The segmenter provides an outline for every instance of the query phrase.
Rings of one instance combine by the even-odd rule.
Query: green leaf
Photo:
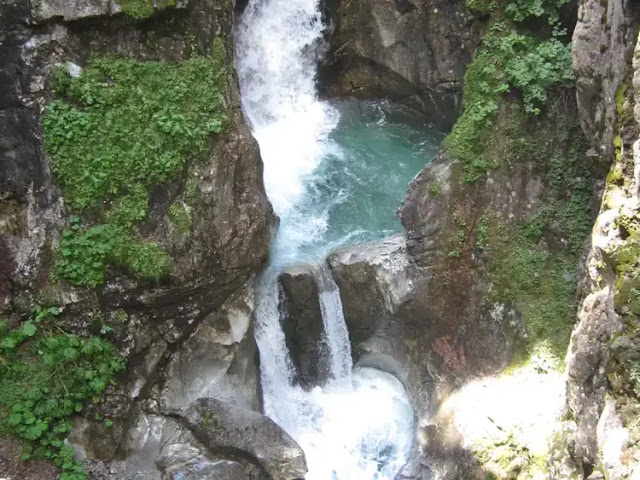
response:
[[[24,323],[21,329],[22,334],[26,336],[27,337],[32,337],[36,334],[37,330],[37,328],[31,321]]]

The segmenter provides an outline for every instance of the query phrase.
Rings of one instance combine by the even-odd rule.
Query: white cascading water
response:
[[[310,260],[308,250],[312,247],[315,260],[322,260],[329,246],[321,241],[328,227],[328,204],[313,205],[311,187],[318,167],[326,154],[334,148],[329,136],[340,120],[337,110],[317,98],[315,84],[318,51],[322,41],[323,27],[318,0],[250,0],[236,28],[236,59],[242,95],[243,109],[261,149],[267,193],[281,221],[277,236],[272,246],[270,267],[264,272],[258,294],[256,337],[260,352],[261,376],[265,413],[289,433],[305,451],[309,471],[305,478],[309,480],[391,480],[406,461],[412,439],[413,415],[404,387],[395,377],[377,370],[365,368],[352,370],[350,345],[338,289],[326,265],[317,268],[316,275],[324,326],[324,340],[328,347],[330,362],[329,379],[325,385],[306,391],[294,384],[293,369],[280,323],[277,277],[284,266]]]
[[[319,297],[325,336],[325,342],[328,346],[330,362],[329,374],[331,379],[335,381],[343,380],[347,381],[351,380],[352,361],[350,343],[338,287],[326,265],[321,265],[316,271],[316,279],[319,289]]]

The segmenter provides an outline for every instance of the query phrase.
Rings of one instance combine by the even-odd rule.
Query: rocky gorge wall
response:
[[[330,97],[387,98],[422,112],[429,121],[445,129],[453,125],[461,109],[462,85],[465,67],[472,59],[479,44],[483,22],[467,9],[464,1],[422,1],[402,0],[386,2],[365,0],[361,1],[325,1],[330,26],[328,54],[321,64],[320,86],[325,95]]]
[[[554,15],[568,37],[549,32],[548,42],[534,10],[518,10],[517,2],[467,2],[473,13],[453,1],[446,8],[460,10],[456,18],[476,19],[475,30],[467,22],[464,37],[456,37],[459,28],[447,9],[441,17],[424,14],[432,6],[417,2],[337,2],[337,17],[328,64],[329,92],[366,98],[387,97],[405,102],[420,111],[427,103],[408,99],[415,94],[419,67],[429,65],[436,76],[439,68],[416,59],[432,51],[421,43],[426,36],[439,53],[448,49],[437,43],[453,39],[459,49],[446,60],[466,67],[463,111],[439,155],[414,180],[399,214],[407,235],[334,253],[328,260],[340,289],[356,361],[394,373],[409,388],[420,424],[416,452],[401,478],[487,478],[633,478],[637,473],[637,405],[636,376],[635,251],[636,169],[632,166],[637,132],[634,109],[632,52],[638,35],[637,6],[630,2],[582,2],[562,6]],[[527,79],[520,74],[534,65],[526,62],[547,50],[555,52],[546,60],[559,69],[545,79],[540,71]],[[437,17],[451,30],[434,41],[426,25]],[[438,114],[426,113],[428,121],[443,122]],[[474,62],[467,55],[467,45],[475,45]],[[417,17],[422,21],[419,33],[411,29]],[[563,46],[570,39],[572,54]],[[542,81],[535,89],[530,78]]]
[[[0,307],[3,371],[0,386],[1,439],[11,448],[0,450],[0,473],[9,478],[54,478],[55,470],[17,460],[21,449],[11,447],[9,432],[50,456],[69,478],[87,478],[82,467],[70,461],[64,440],[71,416],[77,416],[70,442],[90,460],[85,463],[93,478],[172,478],[207,471],[210,478],[298,478],[305,465],[301,451],[286,434],[260,414],[257,355],[253,334],[253,280],[267,259],[269,241],[277,221],[264,191],[260,154],[242,115],[233,59],[233,2],[188,1],[170,2],[76,0],[72,2],[11,0],[0,5],[0,132],[0,252]],[[225,425],[213,424],[230,434],[208,445],[206,433],[191,435],[188,416],[182,409],[200,397],[217,397],[218,403],[209,410],[222,409]],[[239,444],[238,428],[256,428],[254,447]],[[269,448],[286,443],[286,464],[278,464]],[[29,364],[46,374],[42,381],[30,374]],[[26,430],[32,413],[41,431]]]
[[[501,9],[510,2],[445,1],[327,1],[327,16],[331,21],[329,52],[320,79],[324,95],[393,99],[424,113],[426,120],[454,130],[434,161],[415,178],[398,213],[405,231],[402,235],[334,252],[327,260],[340,291],[356,364],[391,372],[407,387],[419,422],[411,458],[398,478],[634,478],[638,473],[637,205],[638,191],[637,35],[640,16],[632,0],[581,1],[577,18],[569,11]],[[84,409],[70,438],[94,478],[300,479],[306,470],[303,453],[288,435],[261,414],[253,326],[254,304],[253,278],[264,263],[275,219],[263,189],[260,157],[242,116],[232,59],[233,3],[198,0],[165,3],[87,1],[33,3],[12,0],[0,8],[0,80],[9,87],[0,92],[0,197],[0,314],[10,330],[31,333],[23,324],[37,325],[35,337],[52,335],[33,308],[46,309],[45,321],[69,334],[104,338],[127,363],[101,401]],[[181,162],[160,180],[120,183],[100,197],[85,196],[56,158],[68,145],[63,134],[54,152],[47,143],[47,107],[54,98],[84,112],[105,103],[100,90],[117,84],[123,71],[147,86],[140,64],[158,63],[177,106],[188,94],[172,83],[183,70],[166,73],[161,65],[203,60],[214,62],[216,76],[194,79],[220,90],[203,141],[180,146]],[[325,373],[318,287],[309,268],[300,265],[280,277],[284,329],[301,385],[320,384]],[[134,264],[118,242],[95,245],[95,227],[111,228],[148,254],[146,265]],[[0,449],[0,473],[37,478],[38,470],[17,470],[16,452]],[[164,135],[183,134],[184,109],[159,122]],[[95,264],[73,250],[65,257],[60,245],[78,248],[86,233]],[[547,20],[564,22],[566,36],[546,27]],[[551,65],[543,76],[536,70],[539,57]],[[113,54],[135,63],[110,63]],[[133,214],[123,199],[142,209]]]

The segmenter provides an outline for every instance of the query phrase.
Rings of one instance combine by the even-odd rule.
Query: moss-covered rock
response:
[[[73,16],[55,14],[45,20],[34,18],[28,3],[11,0],[0,7],[0,41],[7,53],[0,60],[1,71],[11,73],[0,97],[0,157],[0,246],[3,257],[0,279],[9,278],[0,289],[0,318],[17,328],[38,305],[62,307],[56,322],[65,332],[82,337],[105,336],[125,359],[128,368],[119,375],[117,386],[110,386],[104,401],[89,410],[90,421],[97,414],[114,422],[110,428],[91,428],[99,455],[110,459],[121,452],[122,440],[143,402],[147,401],[175,352],[203,320],[246,284],[266,260],[274,216],[263,187],[259,151],[242,116],[232,48],[233,5],[229,2],[189,1],[164,10],[149,21],[137,21],[112,11],[90,18],[77,8]],[[239,354],[252,364],[256,346],[249,341]],[[57,2],[69,10],[83,2]],[[33,8],[55,2],[33,2]]]

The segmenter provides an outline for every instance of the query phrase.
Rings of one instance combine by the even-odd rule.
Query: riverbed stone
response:
[[[290,356],[296,371],[296,380],[306,387],[310,387],[322,384],[328,378],[329,368],[327,354],[327,346],[323,339],[324,328],[319,296],[319,286],[314,272],[316,267],[309,265],[299,265],[285,269],[279,276],[281,322]]]
[[[273,480],[294,480],[303,478],[307,471],[304,453],[295,441],[272,420],[256,412],[240,408],[230,403],[211,398],[201,398],[184,410],[176,411],[171,415],[184,427],[191,431],[193,435],[210,453],[223,452],[234,452],[247,457],[262,467]]]

